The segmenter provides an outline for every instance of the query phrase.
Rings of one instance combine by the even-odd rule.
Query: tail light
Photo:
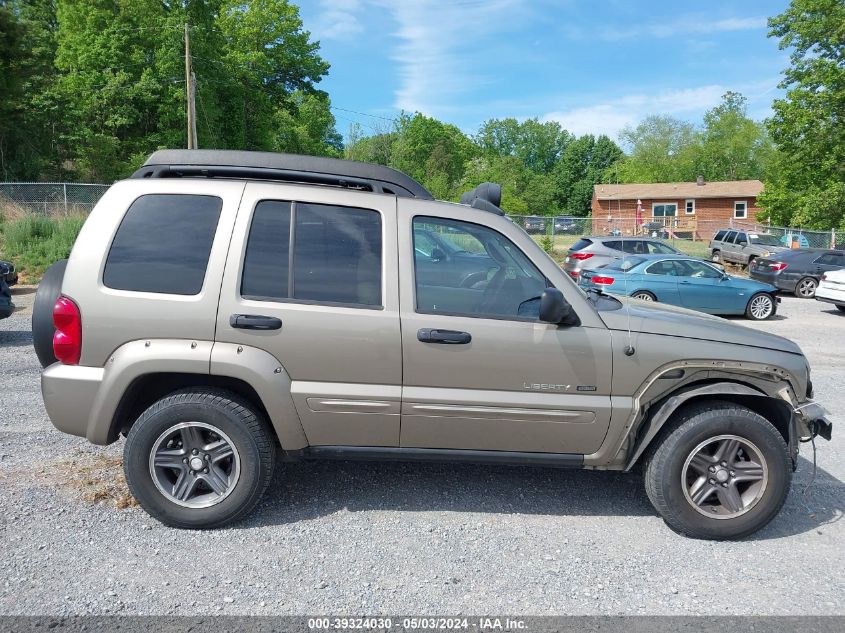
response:
[[[82,332],[81,315],[78,307],[74,301],[64,295],[60,295],[53,307],[53,321],[56,329],[53,338],[53,351],[57,360],[68,365],[77,365],[80,361],[82,342]]]
[[[569,275],[577,282],[579,279],[580,273],[577,271],[569,271]]]
[[[584,253],[577,252],[569,254],[569,257],[576,260],[583,261],[588,259],[592,257],[594,253]]]
[[[827,279],[827,275],[825,274],[823,274],[820,280],[822,281],[826,281]]]
[[[603,276],[594,276],[590,279],[594,284],[605,285],[612,285],[615,280],[613,277]]]
[[[787,268],[788,266],[789,265],[783,262],[776,262],[771,264],[770,263],[770,268],[772,271],[779,272]]]

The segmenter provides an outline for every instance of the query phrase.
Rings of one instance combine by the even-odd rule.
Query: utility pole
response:
[[[187,149],[197,149],[196,115],[195,96],[195,76],[192,70],[192,65],[190,51],[190,45],[189,26],[186,22],[184,29],[185,53],[185,71],[186,93],[187,123]]]

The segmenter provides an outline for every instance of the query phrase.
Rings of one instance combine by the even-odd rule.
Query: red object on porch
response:
[[[638,226],[643,224],[643,217],[642,202],[638,198],[637,202],[636,215],[636,223]]]

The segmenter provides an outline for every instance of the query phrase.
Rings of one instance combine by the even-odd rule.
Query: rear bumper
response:
[[[756,270],[750,270],[749,275],[751,279],[774,286],[781,290],[794,293],[796,282],[784,279],[782,275],[774,273],[760,272]]]
[[[824,283],[819,285],[816,291],[815,298],[820,301],[837,304],[845,304],[845,288],[841,289],[828,287],[830,286]]]
[[[87,438],[95,444],[107,444],[109,437],[100,437],[95,425],[91,423],[93,409],[103,380],[104,368],[65,365],[61,363],[54,363],[43,371],[41,377],[41,389],[46,410],[53,425],[62,432]],[[90,426],[92,433],[88,434]]]

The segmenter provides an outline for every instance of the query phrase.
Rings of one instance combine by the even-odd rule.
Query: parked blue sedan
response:
[[[655,255],[651,256],[630,256],[601,268],[583,272],[579,284],[585,288],[597,288],[607,293],[630,296],[645,301],[658,301],[713,314],[726,315],[732,314],[745,315],[752,320],[765,320],[775,315],[778,301],[776,287],[749,279],[729,275],[707,262],[686,256]]]

